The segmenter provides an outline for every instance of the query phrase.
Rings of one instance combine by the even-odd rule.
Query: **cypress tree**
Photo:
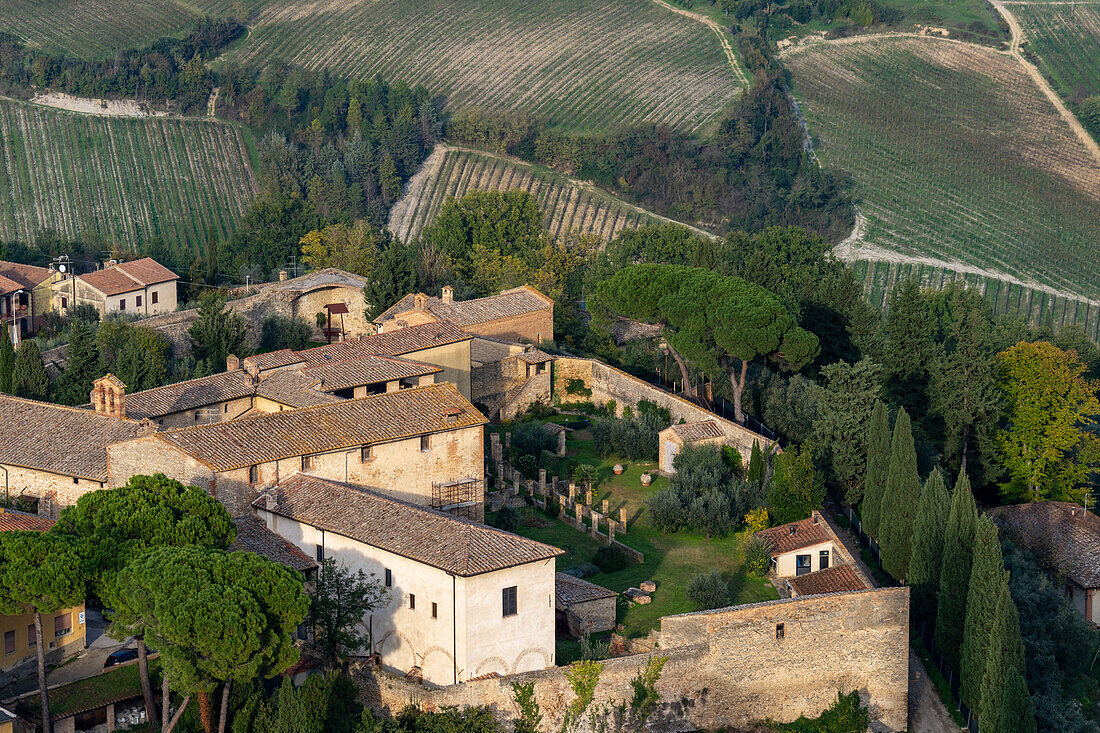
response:
[[[977,514],[976,507],[967,477],[964,473],[958,479],[952,498],[952,503],[944,536],[944,548],[936,617],[935,638],[935,647],[954,669],[958,669],[960,650],[962,646],[966,604],[971,568],[971,558]]]
[[[1007,579],[996,527],[989,518],[983,516],[978,519],[974,535],[971,572],[969,581],[960,664],[960,677],[963,700],[973,709],[977,709],[983,698],[983,681],[991,648],[995,641],[995,632],[1002,586],[1007,592]]]
[[[1013,702],[1008,711],[1004,709],[1006,701],[1005,696],[1010,669],[1020,673],[1024,671],[1024,653],[1019,626],[1018,613],[1008,588],[1007,578],[1003,577],[998,592],[996,615],[991,631],[989,649],[981,685],[980,699],[976,701],[980,725],[984,730],[1005,731],[1004,718],[1006,711],[1010,719],[1020,717],[1013,709],[1018,706],[1030,711],[1030,696],[1024,691],[1024,704]]]
[[[39,347],[35,341],[30,339],[22,341],[16,355],[15,363],[12,372],[12,393],[17,396],[31,399],[44,400],[48,398],[51,386],[51,382],[45,368]]]
[[[1014,667],[1010,667],[1007,672],[1004,690],[1001,712],[1001,733],[1036,733],[1037,728],[1032,706],[1032,702],[1023,673]]]
[[[871,414],[868,438],[867,455],[867,468],[865,476],[862,515],[863,530],[869,535],[877,540],[879,536],[881,511],[889,461],[891,436],[886,405],[877,399]]]
[[[12,375],[16,354],[7,328],[0,327],[0,392],[8,394],[12,394]]]
[[[70,330],[70,340],[65,369],[57,381],[56,402],[73,406],[87,403],[94,381],[99,376],[99,355],[92,326],[85,321],[75,321]]]
[[[922,621],[932,622],[935,616],[942,563],[945,526],[951,503],[942,474],[937,468],[928,478],[922,490],[917,518],[913,534],[913,546],[908,581],[911,588],[913,614]]]
[[[895,424],[891,444],[891,454],[880,520],[880,535],[881,557],[884,570],[901,582],[908,577],[914,525],[918,511],[921,487],[910,420],[903,407],[899,412]]]
[[[746,475],[747,481],[763,484],[765,476],[765,467],[762,452],[758,440],[754,440],[751,452]]]

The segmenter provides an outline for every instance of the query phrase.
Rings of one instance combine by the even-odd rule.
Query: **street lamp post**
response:
[[[22,288],[12,293],[9,301],[12,312],[12,340],[13,346],[18,346],[18,342],[21,341],[17,325],[17,312],[18,308],[17,301],[19,295],[25,292]]]

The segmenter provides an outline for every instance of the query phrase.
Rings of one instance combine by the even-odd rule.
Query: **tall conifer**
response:
[[[16,355],[7,327],[0,327],[0,392],[8,394],[12,394],[12,377]]]
[[[754,440],[748,465],[746,477],[748,481],[763,484],[765,476],[765,466],[760,445],[758,440]]]
[[[1030,696],[1024,675],[1020,670],[1012,667],[1007,670],[1001,713],[1001,733],[1036,733],[1037,728]]]
[[[921,494],[919,509],[913,535],[913,545],[908,582],[911,587],[913,615],[921,621],[932,622],[936,611],[943,554],[945,527],[951,504],[942,473],[936,468],[926,481]]]
[[[92,326],[83,321],[77,321],[70,327],[70,340],[65,369],[56,383],[56,401],[63,404],[76,406],[87,402],[95,379],[99,376],[99,355],[95,340],[95,332]]]
[[[864,482],[864,491],[862,507],[862,518],[863,530],[874,539],[879,540],[880,520],[890,454],[891,435],[886,405],[877,399],[871,414],[869,429],[867,452],[867,469]]]
[[[1008,588],[1007,577],[1003,577],[998,592],[996,615],[991,632],[985,670],[982,678],[980,697],[976,702],[980,725],[983,730],[1008,731],[1004,723],[1020,717],[1015,711],[1017,707],[1031,711],[1030,697],[1025,688],[1022,694],[1024,701],[1010,701],[1009,710],[1005,709],[1005,696],[1009,681],[1009,673],[1011,669],[1022,674],[1024,670],[1024,652],[1020,633],[1018,613]]]
[[[22,341],[16,355],[15,363],[12,372],[12,393],[17,396],[37,400],[47,400],[51,387],[51,381],[45,368],[41,353],[37,343],[32,338]]]
[[[982,699],[983,679],[986,673],[988,659],[995,642],[998,611],[1002,588],[1007,591],[1007,578],[996,528],[989,518],[984,516],[979,518],[975,529],[971,572],[968,586],[963,639],[960,663],[960,677],[963,700],[973,709],[977,709]],[[999,707],[999,696],[995,704]]]
[[[935,647],[952,668],[958,669],[960,652],[962,646],[966,604],[971,570],[971,558],[978,513],[966,474],[959,476],[952,498],[952,502],[944,537],[944,549],[937,608],[935,634]]]
[[[884,570],[900,581],[908,577],[914,526],[919,506],[921,487],[917,466],[915,448],[910,419],[903,407],[899,412],[895,424],[891,444],[891,454],[880,520],[880,542],[882,563]]]

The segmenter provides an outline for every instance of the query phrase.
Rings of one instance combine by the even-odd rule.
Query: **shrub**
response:
[[[520,516],[518,511],[512,507],[506,506],[498,512],[492,520],[491,525],[502,530],[514,533],[520,528]]]
[[[868,710],[863,706],[858,690],[845,694],[838,692],[837,701],[817,718],[811,719],[801,716],[793,722],[784,724],[770,724],[771,729],[793,733],[862,733],[867,730],[870,723]]]
[[[603,573],[612,573],[627,568],[631,563],[631,559],[624,553],[616,547],[609,546],[602,547],[594,554],[593,563],[598,566]]]
[[[731,473],[739,478],[745,478],[745,470],[740,452],[732,446],[726,445],[721,446],[721,454],[723,461]]]
[[[542,420],[558,414],[558,410],[551,406],[540,402],[533,402],[527,408],[522,415],[522,420]]]
[[[771,526],[767,509],[763,507],[759,507],[750,511],[745,515],[744,522],[747,530],[753,534]]]
[[[592,393],[591,389],[587,387],[583,379],[576,378],[578,379],[572,379],[567,382],[565,390],[567,394],[576,395],[580,395],[586,397],[590,397]]]
[[[540,422],[528,421],[515,424],[512,431],[511,444],[511,449],[515,456],[529,456],[537,460],[544,450],[553,451],[557,448],[557,439],[547,431]]]
[[[678,492],[672,486],[653,493],[647,501],[647,507],[651,524],[656,528],[667,534],[678,531],[684,524],[686,519],[685,512]]]
[[[600,571],[599,566],[589,563],[569,567],[560,572],[574,577],[583,579],[594,575]]]
[[[301,350],[307,347],[312,336],[313,330],[309,322],[304,318],[272,314],[265,317],[262,323],[260,343],[262,349],[268,351],[283,349]]]
[[[688,511],[688,523],[693,529],[705,533],[708,538],[725,536],[733,527],[733,515],[728,497],[719,491],[712,491],[704,495],[695,497],[690,504]]]
[[[534,456],[527,454],[522,454],[517,460],[514,467],[522,474],[524,478],[536,478],[538,471],[538,464]]]
[[[609,658],[610,654],[610,639],[599,640],[595,638],[590,634],[585,634],[580,641],[580,660],[601,660]]]
[[[715,569],[708,572],[696,575],[689,581],[686,592],[688,598],[695,606],[697,610],[707,610],[726,606],[729,602],[729,586],[719,570]]]
[[[745,568],[757,576],[765,576],[770,568],[772,544],[761,537],[753,536],[747,542],[745,546]]]
[[[642,409],[642,402],[633,416],[614,417],[613,407],[608,417],[593,419],[592,424],[592,432],[598,449],[605,455],[619,455],[631,460],[656,460],[658,447],[658,433],[669,424],[658,411]]]

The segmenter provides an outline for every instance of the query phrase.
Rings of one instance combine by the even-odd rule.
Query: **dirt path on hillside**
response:
[[[677,14],[693,19],[704,24],[714,32],[718,39],[731,67],[735,74],[746,87],[750,81],[740,66],[729,40],[730,37],[720,25],[712,19],[706,16],[683,8],[679,8],[663,0],[652,0],[658,5]]]
[[[1100,165],[1100,145],[1084,128],[1078,119],[1065,105],[1061,98],[1053,89],[1038,69],[1020,53],[1020,46],[1025,38],[1022,29],[1014,16],[1001,0],[991,0],[992,4],[1008,24],[1011,32],[1011,40],[1009,52],[1024,68],[1044,94],[1052,103],[1066,122]]]
[[[170,116],[165,112],[154,111],[138,101],[127,99],[113,100],[78,97],[72,95],[56,92],[36,95],[30,102],[39,105],[74,112],[98,116],[115,117],[145,117],[149,116],[162,117]]]

